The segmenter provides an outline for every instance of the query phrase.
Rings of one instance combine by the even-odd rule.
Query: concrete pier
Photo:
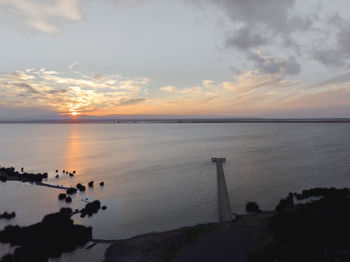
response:
[[[218,197],[218,204],[219,218],[220,222],[228,222],[232,221],[232,214],[229,199],[226,183],[225,178],[222,162],[223,163],[227,160],[224,158],[212,158],[212,162],[216,163],[217,171],[217,175]]]

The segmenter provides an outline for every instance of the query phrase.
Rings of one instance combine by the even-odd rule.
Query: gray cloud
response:
[[[237,31],[235,35],[226,39],[226,45],[229,46],[235,47],[242,50],[246,50],[251,48],[254,47],[258,47],[267,44],[268,40],[264,37],[252,31],[249,27],[246,26]]]
[[[59,26],[57,25],[59,21],[78,21],[82,20],[81,6],[82,2],[81,0],[49,0],[51,1],[43,0],[0,0],[0,8],[2,7],[8,10],[13,10],[18,16],[22,23],[38,31],[49,34],[56,34],[60,32]]]
[[[263,24],[277,32],[284,33],[288,28],[288,14],[290,10],[294,8],[295,0],[248,0],[220,0],[215,2],[216,4],[222,7],[225,12],[232,20],[236,21],[240,21],[245,23],[251,25]]]
[[[303,31],[310,29],[316,16],[304,17],[296,12],[295,11],[296,0],[211,0],[207,0],[205,3],[216,7],[224,13],[227,18],[234,24],[243,25],[237,30],[231,30],[227,38],[227,43],[240,49],[248,49],[252,47],[258,47],[266,44],[268,39],[274,40],[278,36],[288,39],[287,43],[291,46],[298,46],[290,43],[292,41],[290,35],[292,32]],[[203,1],[195,0],[191,1],[203,6]]]
[[[144,102],[147,99],[143,98],[135,98],[131,99],[122,99],[119,101],[119,105],[121,106],[125,106],[137,104]]]
[[[320,87],[334,84],[338,84],[350,82],[350,72],[346,72],[348,73],[341,74],[333,77],[324,81],[314,84],[311,86],[309,87]]]
[[[288,60],[263,55],[260,51],[256,53],[251,53],[249,54],[248,59],[255,63],[255,66],[262,72],[270,74],[283,73],[287,75],[294,75],[299,74],[301,70],[300,66],[293,58],[289,58]]]
[[[30,85],[26,83],[13,83],[12,85],[19,88],[23,89],[23,91],[25,91],[27,93],[33,94],[37,94],[40,92],[34,88]]]
[[[327,66],[333,66],[337,67],[346,65],[349,61],[350,57],[350,23],[346,23],[344,19],[338,15],[334,15],[327,20],[331,22],[336,29],[333,31],[337,31],[334,35],[330,34],[326,37],[334,42],[332,44],[322,48],[316,48],[313,52],[313,58]],[[325,45],[325,43],[322,44]]]

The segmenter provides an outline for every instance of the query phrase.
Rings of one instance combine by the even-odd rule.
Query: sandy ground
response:
[[[255,249],[263,239],[265,239],[269,234],[267,227],[268,219],[274,212],[263,212],[255,214],[241,216],[240,220],[234,222],[221,224],[217,223],[194,226],[161,233],[155,233],[134,237],[130,239],[119,241],[111,245],[106,251],[105,258],[106,262],[116,261],[121,262],[141,262],[145,261],[152,262],[171,261],[176,262],[199,261],[203,262],[208,261],[233,261],[238,262],[245,261],[249,253]]]

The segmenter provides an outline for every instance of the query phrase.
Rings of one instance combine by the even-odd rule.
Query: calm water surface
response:
[[[98,199],[109,208],[90,218],[75,218],[76,222],[93,226],[94,238],[115,239],[124,238],[153,231],[162,231],[188,225],[213,221],[217,221],[216,174],[215,166],[210,161],[212,156],[225,157],[227,161],[224,167],[232,208],[235,212],[243,213],[246,201],[257,201],[262,209],[273,209],[280,198],[286,196],[288,192],[316,186],[327,186],[350,187],[350,124],[226,124],[4,124],[0,125],[0,165],[7,166],[24,167],[26,171],[39,172],[49,172],[48,183],[74,186],[79,182],[85,184],[92,180],[105,182],[105,188],[96,187],[84,193],[73,196],[72,208],[80,208],[84,205],[83,198]],[[60,190],[34,186],[17,182],[0,183],[0,211],[16,211],[17,215],[12,224],[28,225],[40,221],[45,214],[58,211],[65,204],[56,200]],[[63,176],[61,170],[77,170],[75,178]],[[60,179],[54,178],[56,168],[60,170]],[[0,221],[0,229],[6,225],[5,221]],[[69,261],[70,256],[66,256],[60,261]]]

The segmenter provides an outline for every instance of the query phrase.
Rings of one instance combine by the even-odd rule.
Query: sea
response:
[[[215,164],[211,162],[211,157],[226,157],[224,169],[231,207],[235,213],[244,214],[247,201],[256,201],[262,210],[273,210],[280,200],[290,192],[296,192],[313,187],[350,187],[350,123],[344,123],[99,123],[47,124],[21,124],[0,124],[0,165],[7,167],[14,166],[18,171],[23,167],[26,172],[48,172],[49,177],[45,183],[69,187],[81,183],[85,185],[91,181],[95,181],[95,186],[73,196],[73,202],[69,204],[58,200],[58,196],[63,190],[14,181],[0,182],[0,213],[7,211],[16,211],[16,218],[10,221],[0,220],[0,231],[8,224],[26,226],[40,221],[47,214],[56,212],[62,207],[81,208],[89,201],[97,199],[108,208],[91,217],[82,218],[74,216],[75,223],[93,226],[93,238],[106,240],[123,239],[152,232],[159,232],[198,224],[218,221],[217,185]],[[99,244],[89,250],[83,248],[50,261],[102,261],[104,252],[108,245]],[[14,249],[6,245],[0,245],[0,256]],[[77,173],[74,177],[63,174],[63,170]],[[104,187],[99,186],[100,181],[104,181]],[[57,169],[59,178],[55,178]]]

